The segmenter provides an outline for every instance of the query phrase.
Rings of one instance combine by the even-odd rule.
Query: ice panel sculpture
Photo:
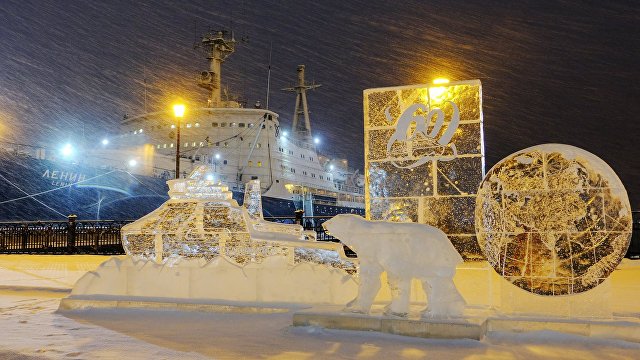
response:
[[[423,313],[423,317],[445,317],[462,315],[465,305],[465,301],[457,290],[453,281],[457,265],[464,261],[443,232],[433,226],[411,223],[397,223],[386,221],[368,221],[357,215],[343,214],[334,217],[323,224],[326,230],[357,252],[360,263],[360,278],[358,296],[347,307],[348,311],[368,313],[381,286],[380,275],[386,270],[388,281],[392,296],[392,301],[386,309],[386,314],[406,317],[409,311],[409,302],[411,287],[411,280],[415,278],[420,280],[427,295],[427,310]]]
[[[243,206],[239,206],[226,186],[207,179],[207,174],[212,173],[208,166],[198,166],[187,179],[168,180],[170,199],[156,210],[133,223],[127,225],[122,229],[123,246],[127,254],[137,259],[150,260],[155,262],[172,264],[184,258],[202,258],[209,260],[221,256],[240,266],[244,266],[250,263],[261,263],[266,257],[283,255],[290,259],[291,265],[306,262],[321,264],[340,269],[351,274],[356,273],[358,265],[344,255],[344,250],[340,244],[316,242],[316,234],[312,231],[304,231],[301,225],[281,224],[263,220],[259,180],[253,180],[246,184],[246,188]]]
[[[460,254],[467,260],[483,259],[483,254],[477,245],[473,223],[473,206],[465,208],[466,204],[475,203],[475,194],[484,174],[484,156],[482,115],[481,82],[476,80],[434,86],[422,85],[364,90],[365,167],[366,183],[365,190],[367,219],[422,223],[442,228]]]
[[[631,209],[625,188],[613,170],[602,160],[589,152],[569,145],[546,144],[528,148],[510,155],[494,166],[486,175],[478,191],[475,209],[475,225],[479,245],[489,262],[498,273],[516,286],[539,295],[565,295],[583,292],[593,288],[605,280],[621,261],[629,245],[632,226]]]

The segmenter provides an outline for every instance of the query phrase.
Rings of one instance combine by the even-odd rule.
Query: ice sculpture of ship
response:
[[[211,176],[212,170],[206,165],[200,165],[187,178],[168,180],[170,199],[157,209],[122,229],[123,246],[127,254],[138,260],[150,260],[159,263],[170,264],[185,258],[203,258],[207,260],[220,256],[241,266],[251,263],[260,263],[268,256],[285,255],[291,264],[306,262],[328,265],[352,273],[356,272],[354,261],[345,255],[342,243],[317,242],[315,232],[303,230],[302,226],[295,224],[283,224],[265,221],[262,216],[261,194],[259,180],[252,180],[246,184],[244,204],[240,207],[226,186],[215,182]]]

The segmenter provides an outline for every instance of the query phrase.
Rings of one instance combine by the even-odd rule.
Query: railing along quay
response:
[[[93,220],[78,220],[72,214],[66,221],[0,222],[0,253],[5,254],[99,254],[110,255],[125,254],[121,241],[121,227],[133,221]],[[265,217],[265,220],[279,223],[300,224],[307,230],[312,230],[316,232],[318,241],[325,241],[340,242],[325,231],[321,224],[332,217],[303,217],[298,215],[285,217]],[[345,253],[349,256],[356,256],[351,250],[345,247]]]
[[[43,254],[124,254],[121,242],[120,231],[123,225],[132,222],[128,221],[94,220],[88,221],[82,220],[78,221],[72,214],[67,221],[4,222],[0,224],[0,253]]]

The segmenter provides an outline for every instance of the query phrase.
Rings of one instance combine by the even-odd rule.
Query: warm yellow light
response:
[[[445,78],[437,78],[433,80],[433,84],[437,85],[444,84],[448,84],[450,82],[449,79]]]
[[[183,117],[184,115],[185,109],[185,105],[183,104],[175,104],[173,107],[174,115],[177,117]]]
[[[429,95],[431,99],[431,100],[438,101],[443,100],[439,98],[445,93],[446,89],[445,87],[431,87],[433,88],[429,88]]]

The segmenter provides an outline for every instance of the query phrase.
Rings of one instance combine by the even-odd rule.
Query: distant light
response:
[[[220,159],[221,155],[218,153],[216,153],[215,156],[216,159]]]
[[[282,136],[286,138],[288,136],[288,132],[287,131],[283,131],[282,134]]]
[[[334,170],[334,166],[332,163],[329,167],[330,170]]]
[[[447,84],[451,81],[449,79],[445,78],[437,78],[433,80],[433,84],[438,85],[443,84]]]
[[[141,133],[143,132],[143,129],[139,129],[138,132]]]
[[[208,181],[212,181],[214,180],[214,176],[212,174],[208,174],[207,173],[206,178]]]
[[[320,139],[317,137],[314,138],[314,143],[317,144],[321,143],[320,142]]]
[[[73,146],[69,143],[68,143],[64,145],[61,150],[62,154],[64,157],[68,157],[72,155],[73,153]]]
[[[171,126],[172,129],[176,127],[173,123]]]
[[[137,165],[137,161],[135,159],[131,159],[128,164],[129,164],[130,167],[135,167]]]
[[[177,117],[183,117],[184,115],[185,109],[185,105],[183,104],[174,104],[173,107],[174,115]]]
[[[109,144],[109,140],[105,138],[106,139],[103,139],[101,143],[103,144],[101,145],[105,145],[105,146]]]

